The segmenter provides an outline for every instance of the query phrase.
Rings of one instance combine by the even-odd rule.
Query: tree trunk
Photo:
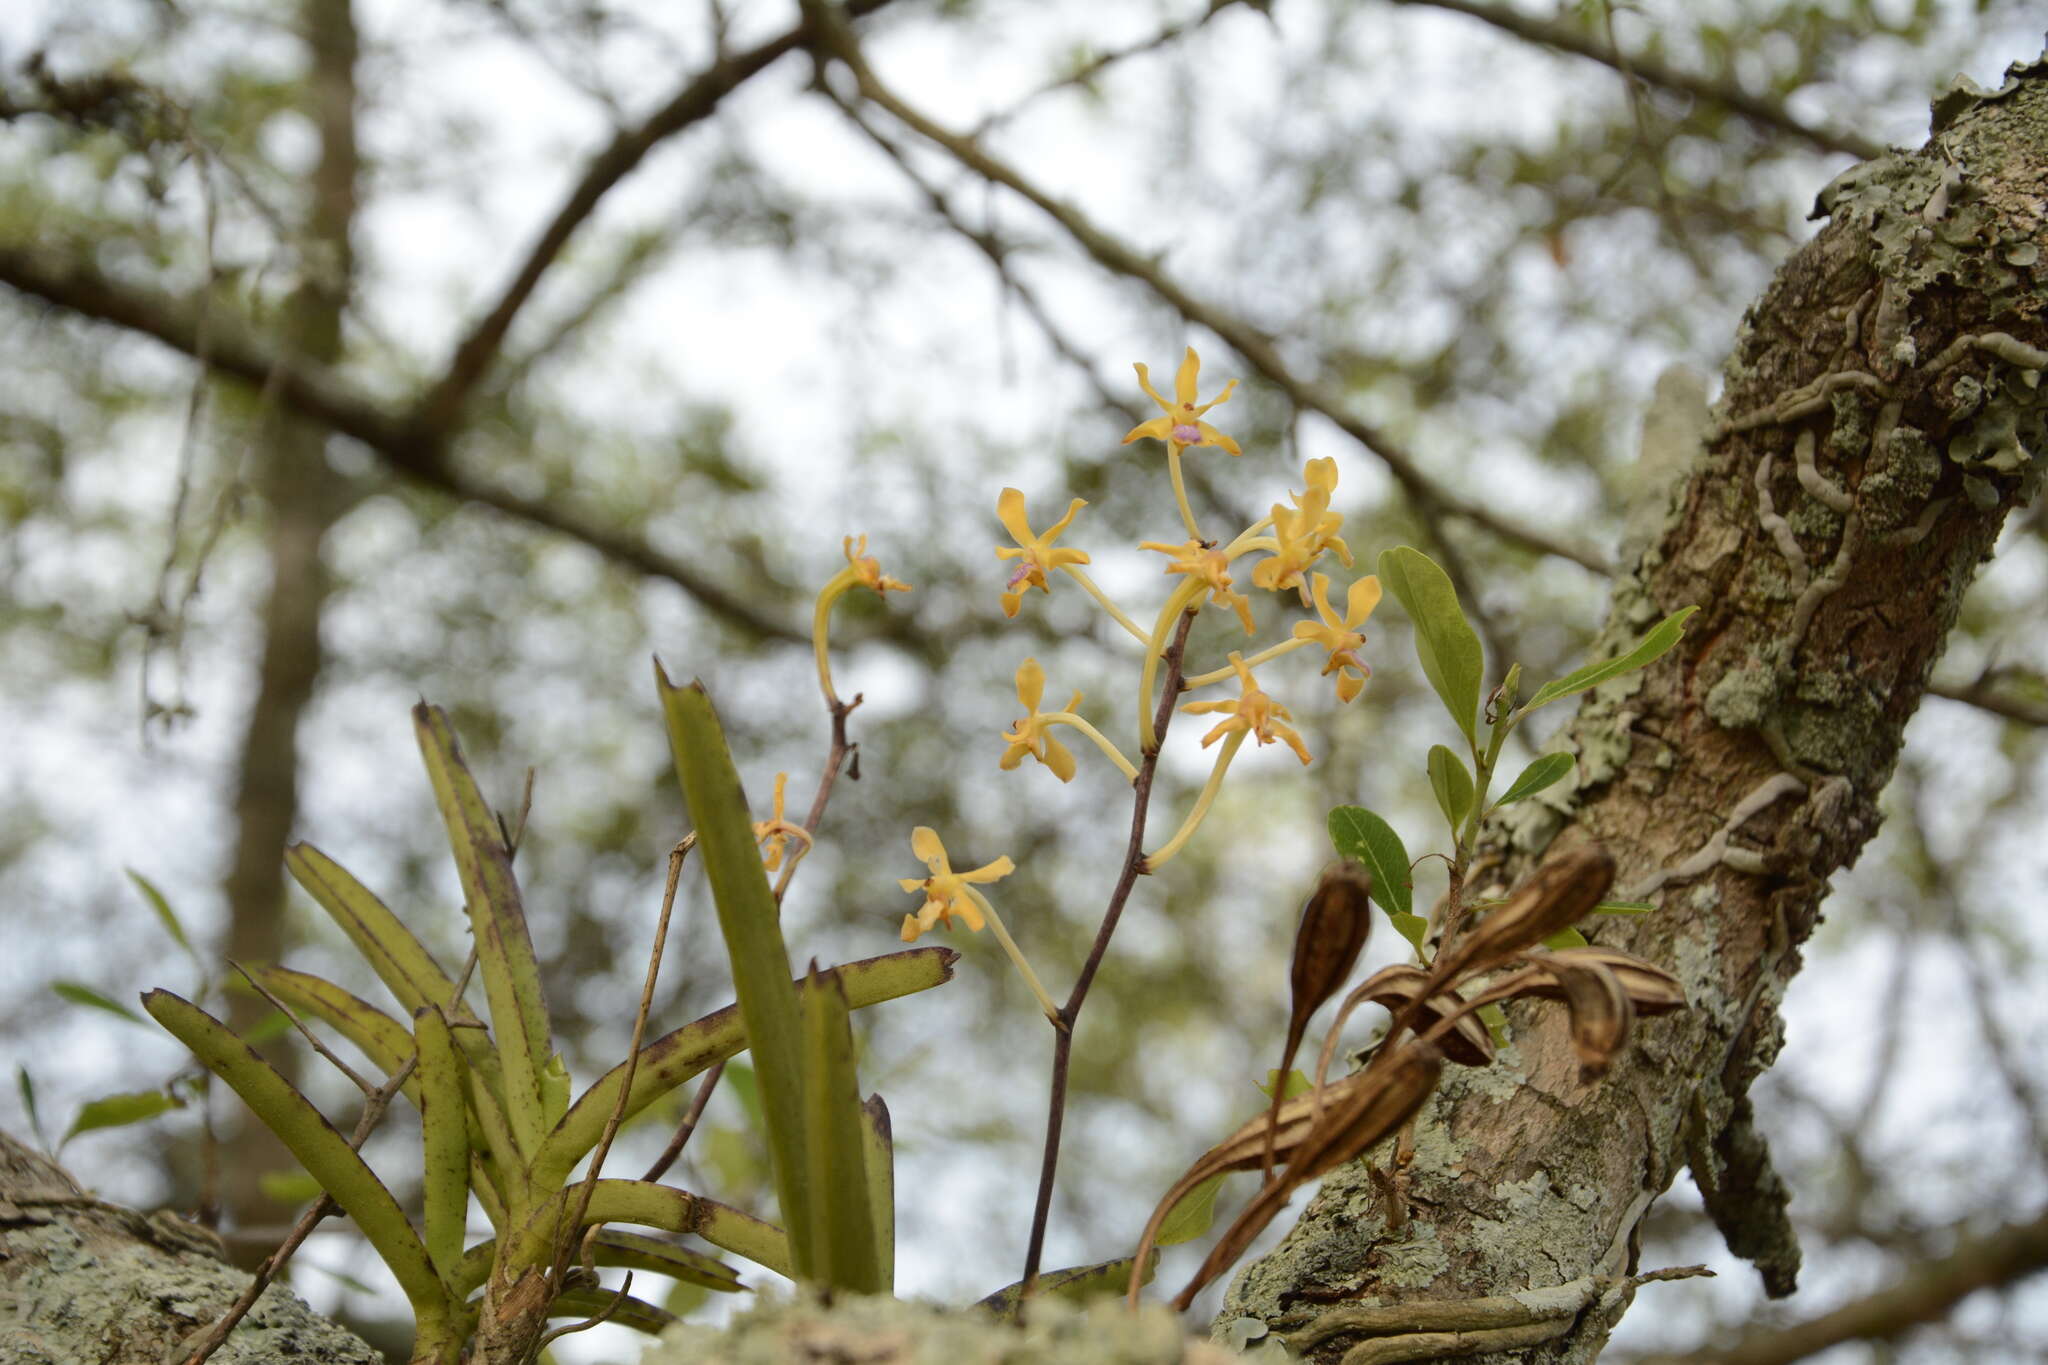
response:
[[[263,650],[241,756],[235,805],[236,845],[224,888],[229,914],[226,954],[237,962],[270,963],[283,956],[283,852],[293,832],[298,808],[298,729],[313,698],[322,662],[320,623],[330,584],[320,553],[326,533],[344,509],[344,488],[324,459],[327,430],[294,415],[263,423],[272,438],[260,452],[260,480],[270,521],[268,545],[272,574],[262,618]],[[329,366],[341,356],[341,329],[353,272],[350,231],[356,205],[358,160],[354,127],[356,34],[348,0],[306,0],[301,15],[311,59],[306,106],[321,134],[322,156],[314,177],[301,254],[303,278],[289,300],[285,336],[295,352]],[[224,1202],[236,1225],[273,1224],[289,1216],[289,1207],[272,1203],[258,1185],[264,1173],[294,1166],[278,1139],[245,1114],[223,1150]],[[270,1009],[258,996],[230,996],[230,1023],[245,1031]],[[272,1063],[294,1075],[296,1048],[285,1042],[265,1051]]]
[[[1337,1306],[1431,1304],[1432,1332],[1385,1339],[1375,1361],[1478,1355],[1544,1363],[1594,1359],[1630,1298],[1640,1220],[1680,1167],[1688,1165],[1731,1249],[1755,1263],[1772,1295],[1791,1293],[1800,1257],[1765,1143],[1752,1126],[1746,1091],[1781,1047],[1778,1004],[1818,916],[1829,876],[1852,863],[1879,823],[1877,802],[1964,595],[2008,513],[2035,490],[2047,411],[2037,384],[2048,361],[2042,184],[2048,177],[2048,60],[2015,70],[2003,91],[1945,96],[1928,146],[1855,167],[1821,195],[1830,224],[1788,262],[1744,320],[1717,411],[1701,417],[1683,470],[1653,469],[1599,647],[1614,652],[1671,609],[1699,604],[1682,644],[1653,669],[1590,693],[1567,734],[1579,760],[1576,790],[1487,829],[1471,890],[1481,897],[1513,884],[1551,848],[1601,842],[1620,863],[1617,891],[1659,901],[1654,916],[1598,922],[1597,938],[1677,972],[1693,1008],[1639,1025],[1636,1044],[1603,1080],[1581,1085],[1561,1010],[1527,1009],[1514,1017],[1515,1043],[1491,1069],[1453,1071],[1419,1122],[1413,1161],[1399,1181],[1407,1216],[1390,1227],[1382,1151],[1329,1177],[1281,1247],[1238,1277],[1221,1321],[1253,1316],[1334,1362],[1367,1337]],[[1462,1314],[1453,1304],[1521,1294],[1525,1311]]]
[[[162,1365],[174,1346],[212,1322],[247,1285],[250,1277],[224,1263],[220,1244],[205,1229],[168,1214],[147,1215],[96,1200],[54,1164],[0,1132],[0,1359],[18,1365],[89,1361],[104,1365]],[[214,1365],[383,1365],[383,1357],[347,1332],[318,1316],[280,1285],[270,1285],[223,1348],[211,1358]]]

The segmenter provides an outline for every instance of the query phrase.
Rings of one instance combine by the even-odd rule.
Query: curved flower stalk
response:
[[[1027,755],[1049,768],[1063,783],[1071,781],[1078,767],[1071,752],[1049,733],[1053,726],[1064,724],[1075,728],[1094,741],[1128,779],[1136,780],[1136,769],[1111,742],[1076,712],[1084,694],[1076,690],[1064,711],[1040,712],[1045,679],[1042,667],[1031,657],[1018,667],[1015,682],[1017,694],[1028,714],[1002,735],[1008,745],[997,766],[1006,771],[1016,769]]]
[[[890,591],[909,592],[911,585],[884,574],[876,558],[867,554],[867,536],[844,537],[843,551],[848,563],[821,588],[814,608],[813,639],[816,666],[822,691],[829,706],[838,707],[840,703],[831,681],[828,640],[830,611],[840,597],[855,587],[865,587],[884,597]]]

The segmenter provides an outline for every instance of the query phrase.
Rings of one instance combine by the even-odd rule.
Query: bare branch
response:
[[[977,174],[1024,197],[1059,224],[1097,262],[1110,271],[1141,282],[1189,322],[1215,333],[1298,406],[1319,413],[1383,461],[1424,519],[1452,515],[1481,525],[1512,544],[1570,560],[1597,573],[1609,572],[1605,559],[1589,549],[1573,546],[1528,529],[1438,485],[1425,474],[1413,457],[1384,433],[1350,413],[1336,394],[1290,370],[1272,341],[1243,318],[1192,295],[1163,271],[1157,262],[1104,231],[1072,205],[1056,199],[986,151],[972,138],[948,130],[904,102],[871,70],[845,22],[827,5],[811,4],[806,11],[823,19],[822,50],[848,66],[864,96]]]
[[[1825,151],[1846,154],[1864,161],[1884,156],[1886,148],[1853,133],[1831,129],[1801,119],[1774,100],[1750,93],[1732,82],[1715,80],[1676,69],[1648,55],[1626,55],[1569,25],[1528,16],[1501,6],[1466,0],[1392,0],[1397,4],[1438,8],[1470,16],[1529,42],[1595,61],[1631,78],[1724,107],[1762,128],[1798,137]]]
[[[1928,687],[1929,694],[1976,707],[2009,720],[2035,726],[2048,726],[2048,704],[2013,695],[1997,688],[1991,677],[1981,677],[1971,683],[1962,685],[1934,683]]]
[[[462,406],[498,352],[513,321],[566,244],[607,193],[635,168],[662,141],[713,113],[724,96],[782,56],[802,46],[810,38],[808,22],[801,22],[774,39],[741,52],[721,57],[682,88],[667,103],[637,127],[623,130],[594,158],[532,247],[495,305],[472,328],[455,350],[444,376],[422,402],[419,413],[425,426],[442,430],[453,425]],[[850,8],[860,15],[882,8],[889,0],[857,0]]]
[[[83,261],[0,244],[0,284],[74,312],[151,336],[185,355],[208,360],[215,369],[259,388],[270,382],[281,402],[372,449],[396,470],[428,486],[577,540],[618,564],[677,584],[713,613],[764,638],[806,643],[809,634],[770,616],[686,564],[667,557],[642,540],[565,511],[544,499],[525,497],[477,480],[446,461],[445,435],[409,416],[396,416],[319,365],[286,357],[224,309],[214,308],[206,317],[204,343],[198,310],[174,296],[106,278]]]
[[[1941,1320],[1959,1301],[1979,1290],[2010,1285],[2048,1267],[2048,1213],[2026,1224],[2010,1225],[1988,1236],[1964,1240],[1949,1256],[1912,1267],[1890,1285],[1820,1317],[1784,1329],[1751,1335],[1726,1351],[1707,1351],[1679,1357],[1654,1357],[1641,1365],[1788,1365],[1846,1341],[1888,1341],[1919,1325]]]

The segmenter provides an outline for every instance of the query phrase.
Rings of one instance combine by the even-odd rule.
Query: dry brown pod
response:
[[[1444,1019],[1456,1016],[1453,1025],[1434,1041],[1449,1061],[1468,1066],[1490,1065],[1495,1053],[1493,1041],[1485,1026],[1465,1010],[1466,1000],[1455,988],[1440,987],[1416,1004],[1430,985],[1430,974],[1411,965],[1396,965],[1381,969],[1352,993],[1363,1001],[1380,1005],[1397,1014],[1414,1005],[1413,1029],[1418,1034],[1427,1033]]]
[[[1566,998],[1562,989],[1548,974],[1550,965],[1576,966],[1597,965],[1612,973],[1627,994],[1637,1014],[1648,1017],[1687,1007],[1683,986],[1673,974],[1632,955],[1606,947],[1590,946],[1530,954],[1525,961],[1539,976],[1520,994],[1559,999]]]
[[[1601,845],[1590,844],[1544,861],[1506,900],[1465,931],[1433,964],[1432,975],[1440,981],[1451,981],[1471,970],[1484,970],[1534,946],[1589,915],[1611,887],[1616,871],[1614,860]]]
[[[1615,974],[1602,964],[1585,961],[1562,962],[1551,959],[1540,968],[1554,981],[1567,1006],[1573,1045],[1580,1061],[1582,1081],[1604,1074],[1617,1054],[1626,1043],[1636,1015],[1631,998]]]
[[[1298,927],[1290,969],[1291,1011],[1286,1039],[1273,1088],[1272,1111],[1277,1114],[1285,1092],[1286,1081],[1308,1023],[1315,1011],[1335,994],[1349,976],[1370,934],[1372,877],[1362,866],[1345,858],[1326,867],[1304,907]],[[1263,1162],[1268,1175],[1272,1171],[1273,1152],[1268,1148]]]

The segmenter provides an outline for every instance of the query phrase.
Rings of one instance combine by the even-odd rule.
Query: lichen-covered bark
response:
[[[1648,477],[1649,517],[1631,519],[1628,564],[1616,585],[1601,648],[1614,650],[1671,609],[1700,604],[1682,645],[1652,670],[1591,693],[1568,733],[1581,761],[1574,789],[1487,834],[1475,892],[1515,882],[1549,846],[1601,841],[1621,865],[1618,889],[1660,901],[1657,915],[1601,923],[1595,937],[1670,968],[1685,981],[1692,1009],[1641,1024],[1628,1056],[1602,1081],[1582,1085],[1559,1010],[1515,1017],[1516,1043],[1491,1070],[1454,1072],[1424,1115],[1405,1184],[1408,1220],[1395,1230],[1367,1161],[1330,1177],[1282,1247],[1239,1277],[1223,1314],[1298,1332],[1340,1304],[1468,1301],[1594,1278],[1590,1306],[1547,1327],[1540,1345],[1496,1339],[1493,1360],[1589,1361],[1629,1301],[1635,1231],[1651,1200],[1688,1164],[1733,1249],[1755,1262],[1773,1294],[1791,1291],[1799,1257],[1763,1140],[1751,1127],[1745,1092],[1781,1046],[1778,1001],[1820,912],[1829,875],[1851,864],[1878,824],[1877,802],[1965,591],[2009,511],[2032,493],[2041,471],[2048,344],[2043,188],[2048,185],[2048,61],[2015,70],[2005,90],[1945,98],[1928,146],[1857,167],[1822,196],[1831,223],[1788,262],[1745,319],[1716,412],[1701,413],[1694,453],[1682,478]],[[1360,1338],[1339,1332],[1314,1345],[1312,1358],[1339,1360]]]
[[[160,1365],[183,1339],[211,1323],[247,1285],[250,1277],[222,1262],[218,1243],[205,1230],[169,1215],[147,1216],[99,1201],[76,1184],[61,1168],[0,1133],[0,1359],[15,1365],[67,1365],[84,1360],[104,1365]],[[271,1285],[213,1360],[217,1365],[382,1365],[382,1357],[363,1342],[313,1312],[281,1286]]]

